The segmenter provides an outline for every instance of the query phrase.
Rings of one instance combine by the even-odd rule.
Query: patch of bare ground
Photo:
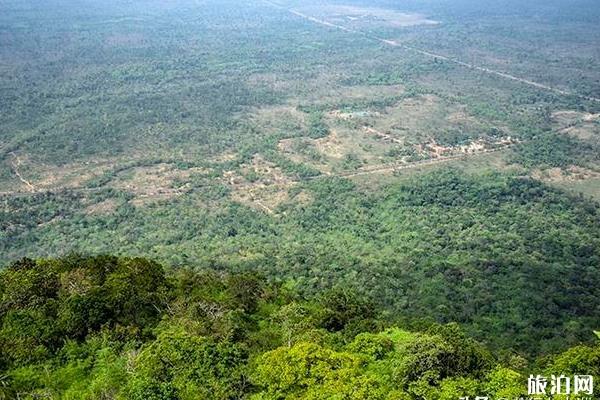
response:
[[[262,130],[267,132],[274,133],[281,130],[295,132],[302,131],[306,126],[306,114],[298,110],[296,106],[288,105],[276,105],[278,106],[265,107],[256,109],[252,114],[250,118]]]
[[[584,112],[577,111],[573,110],[563,110],[554,112],[551,116],[552,121],[560,127],[564,128],[576,123],[584,121],[589,122],[600,119],[600,114],[595,114]]]
[[[282,186],[276,185],[263,187],[259,186],[254,187],[251,185],[232,191],[231,199],[248,206],[265,212],[269,214],[275,214],[278,206],[288,200],[289,198],[287,190],[287,186]]]
[[[329,117],[343,120],[348,121],[371,117],[378,117],[382,114],[376,111],[364,111],[344,112],[340,110],[334,110],[328,113]]]
[[[113,168],[119,161],[112,159],[98,159],[90,161],[60,165],[48,164],[32,158],[28,155],[19,153],[12,161],[13,167],[17,167],[17,171],[28,183],[26,190],[39,192],[66,189],[79,189],[85,186],[88,181],[102,175]],[[22,189],[14,189],[16,193],[23,191]]]
[[[363,127],[363,128],[367,133],[372,134],[386,142],[398,143],[399,144],[404,144],[404,140],[398,139],[386,133],[382,132],[379,131],[371,127],[367,126]]]
[[[433,166],[444,163],[462,161],[476,157],[485,156],[490,154],[499,152],[508,148],[505,146],[503,147],[499,147],[487,149],[472,153],[461,153],[445,155],[435,158],[427,158],[416,161],[412,161],[408,162],[404,161],[394,163],[368,166],[354,171],[348,171],[338,175],[343,177],[352,178],[372,175],[375,174],[391,174],[406,170],[416,170],[425,167]]]
[[[223,163],[235,160],[237,158],[237,154],[232,152],[224,152],[222,153],[210,158],[210,161],[217,163]]]
[[[333,128],[327,136],[319,139],[303,138],[282,139],[278,144],[278,150],[291,160],[297,163],[306,163],[326,174],[330,174],[332,170],[331,163],[341,160],[347,154],[353,150],[354,145],[346,138],[341,137],[337,129]]]
[[[316,148],[314,139],[304,137],[297,138],[283,139],[278,142],[278,151],[290,160],[296,163],[310,163],[315,168],[322,172],[326,172],[330,170],[329,166],[325,162]]]
[[[492,152],[517,143],[504,128],[504,137],[482,137],[465,144],[451,146],[443,145],[430,132],[443,132],[450,124],[453,129],[471,131],[482,130],[486,127],[467,112],[463,105],[448,104],[443,100],[433,95],[422,95],[401,100],[381,111],[360,110],[354,111],[334,110],[326,114],[326,121],[330,129],[330,134],[326,137],[318,139],[298,138],[282,140],[279,144],[279,150],[292,160],[309,164],[327,175],[336,174],[365,174],[390,172],[399,167],[405,168],[432,160],[446,161],[468,155]],[[346,157],[351,155],[363,163],[350,171],[345,163]],[[320,158],[309,158],[315,152],[321,154]],[[394,160],[390,164],[390,156]]]
[[[150,166],[135,167],[121,173],[106,186],[124,190],[132,194],[136,197],[130,201],[132,204],[138,206],[153,202],[170,199],[186,193],[189,189],[189,183],[184,182],[194,173],[203,173],[207,171],[201,168],[178,169],[174,165],[165,163],[161,163]]]
[[[452,124],[458,125],[467,124],[474,124],[478,122],[474,117],[468,114],[465,110],[461,109],[453,112],[449,114],[445,119]]]
[[[345,153],[343,144],[339,137],[338,133],[335,129],[331,129],[330,134],[323,138],[313,140],[316,150],[328,157],[335,158],[341,158]]]
[[[600,113],[593,114],[591,113],[587,113],[583,116],[583,120],[586,122],[590,122],[599,121],[600,119]]]
[[[280,168],[273,163],[266,160],[258,154],[255,154],[250,164],[240,166],[242,173],[250,173],[257,176],[256,183],[263,185],[283,184],[287,184],[291,182],[290,178],[285,175]]]
[[[498,148],[506,147],[518,143],[518,140],[508,136],[496,140],[482,139],[474,140],[467,144],[454,146],[444,146],[439,144],[433,139],[423,144],[416,145],[415,148],[418,154],[426,156],[429,158],[438,158],[460,154],[475,154]]]
[[[565,169],[557,168],[553,168],[542,170],[537,169],[532,172],[532,177],[535,179],[552,183],[558,183],[582,181],[589,179],[600,177],[600,172],[593,171],[589,169],[576,166],[571,166]]]
[[[233,171],[226,171],[223,176],[225,182],[229,184],[231,188],[231,199],[254,208],[273,214],[278,205],[288,200],[288,189],[296,183],[288,177],[273,163],[266,160],[261,156],[256,154],[250,163],[243,165],[240,170],[241,176]]]
[[[453,146],[443,146],[431,136],[431,132],[443,131],[449,127],[459,130],[474,131],[483,128],[482,124],[474,117],[467,112],[465,106],[447,103],[435,95],[422,95],[402,100],[395,104],[386,108],[383,112],[370,114],[366,112],[350,113],[344,113],[338,110],[327,114],[332,118],[345,121],[355,121],[362,132],[387,146],[394,145],[408,153],[412,153],[421,158],[438,158],[451,155],[462,154],[471,154],[502,146],[514,144],[516,141],[505,132],[505,137],[495,139],[486,137],[474,140],[468,144]],[[401,160],[406,161],[409,157],[404,156]]]
[[[403,140],[409,138],[419,143],[429,132],[439,129],[442,125],[447,126],[447,121],[444,120],[446,110],[446,106],[437,96],[431,95],[423,95],[404,99],[393,105],[385,108],[379,117],[371,119],[370,126],[377,131],[386,133],[386,134]]]
[[[579,126],[574,126],[562,129],[561,132],[580,139],[584,140],[588,140],[592,139],[598,135],[594,132],[598,132],[600,130],[596,127],[592,126],[581,125],[577,125]]]
[[[69,188],[79,188],[85,186],[86,182],[100,176],[114,167],[113,161],[106,161],[101,163],[93,163],[74,164],[61,166],[51,165],[38,166],[37,169],[43,169],[40,173],[39,179],[36,183],[39,188],[43,190],[47,190]]]
[[[596,114],[569,110],[565,110],[552,113],[552,120],[555,127],[559,132],[566,134],[585,140],[596,138],[600,135],[600,113]]]
[[[423,15],[414,13],[405,13],[392,9],[376,7],[362,7],[351,5],[341,5],[324,5],[302,8],[302,11],[339,23],[344,22],[355,28],[372,26],[377,25],[381,26],[402,27],[406,27],[422,25],[429,25],[438,24],[439,22],[427,18]]]
[[[88,215],[106,215],[110,214],[116,210],[118,206],[118,202],[114,199],[108,199],[97,203],[91,204],[85,208],[84,212]]]
[[[328,106],[342,102],[352,103],[358,101],[369,101],[374,99],[399,96],[405,93],[407,89],[402,85],[365,85],[345,86],[338,83],[340,76],[327,73],[323,73],[306,83],[307,87],[303,95],[303,104],[325,105]]]

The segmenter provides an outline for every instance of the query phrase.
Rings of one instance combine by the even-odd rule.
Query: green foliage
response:
[[[334,289],[322,296],[321,303],[322,307],[321,326],[326,329],[333,332],[342,331],[349,331],[353,337],[357,333],[373,327],[373,320],[375,316],[375,305],[370,301],[360,296],[357,292],[346,289]]]
[[[469,175],[452,170],[419,175],[400,184],[383,185],[378,192],[367,192],[348,179],[320,177],[295,186],[294,190],[308,198],[305,203],[283,202],[272,216],[214,196],[208,191],[149,209],[123,205],[112,215],[110,224],[86,215],[72,221],[62,221],[34,233],[44,238],[41,253],[84,247],[98,251],[127,242],[133,243],[126,252],[133,254],[147,253],[172,265],[190,265],[219,270],[256,271],[274,281],[292,281],[300,293],[321,295],[335,287],[359,302],[344,309],[342,299],[324,308],[322,329],[345,331],[350,337],[362,330],[372,331],[378,327],[361,319],[353,323],[351,313],[369,315],[370,302],[386,309],[391,320],[421,328],[433,323],[458,322],[471,335],[497,349],[516,350],[525,354],[555,352],[594,338],[592,332],[600,323],[595,309],[599,300],[600,275],[598,269],[600,243],[598,204],[583,198],[575,197],[531,179],[496,173]],[[94,306],[96,300],[130,278],[116,277],[98,285],[103,287],[79,294],[76,289],[60,310],[68,329],[84,334],[97,329],[103,310]],[[242,335],[250,321],[242,315],[256,307],[255,299],[267,294],[250,282],[227,294],[230,309],[218,319],[203,319],[206,329],[218,325],[223,338]],[[87,277],[73,271],[49,278],[35,290],[51,290],[44,287],[63,278],[85,289]],[[163,309],[163,298],[146,299],[149,313]],[[17,255],[30,247],[14,248],[15,238],[5,244]],[[17,291],[28,287],[26,282],[10,286],[18,303]],[[115,307],[128,306],[126,295],[123,304],[115,294]],[[218,202],[220,206],[198,207],[205,201]],[[35,346],[20,344],[25,351],[34,351]],[[208,312],[197,309],[200,319]],[[137,235],[151,230],[153,235]],[[12,310],[26,314],[32,310]]]
[[[129,385],[125,390],[126,398],[139,399],[145,398],[205,399],[222,399],[239,398],[243,390],[244,382],[243,368],[247,357],[246,353],[240,345],[226,342],[218,342],[213,339],[192,334],[182,327],[174,326],[160,329],[155,340],[142,348],[134,361],[135,366]]]
[[[556,357],[552,362],[548,368],[550,373],[559,374],[569,374],[573,375],[577,374],[586,375],[600,376],[600,346],[585,346],[581,345],[569,349]]]
[[[390,352],[394,349],[394,341],[385,335],[366,333],[359,333],[347,347],[352,352],[367,356],[373,360],[381,360]]]
[[[87,258],[73,256],[61,260],[43,261],[22,260],[11,265],[0,275],[1,296],[0,301],[0,316],[2,320],[0,327],[0,360],[6,363],[31,362],[38,360],[61,346],[64,338],[82,339],[105,328],[113,329],[115,334],[124,337],[142,337],[158,320],[162,308],[168,299],[168,287],[162,266],[144,259],[122,259],[106,256]]]
[[[503,365],[483,346],[465,334],[456,324],[432,325],[425,331],[410,331],[391,326],[379,308],[352,291],[337,289],[312,298],[304,298],[286,286],[269,283],[255,273],[223,274],[212,271],[198,272],[186,269],[165,272],[160,265],[143,259],[71,256],[54,260],[22,260],[0,271],[2,300],[0,304],[1,395],[10,398],[34,399],[44,396],[59,399],[122,399],[193,400],[267,399],[438,400],[484,394],[493,397],[519,397],[526,388],[525,371],[517,371]],[[573,347],[555,358],[544,357],[547,373],[591,373],[597,376],[600,354],[598,345]],[[72,306],[88,298],[94,290],[98,293],[83,307]],[[127,297],[132,295],[138,307],[129,307]]]
[[[276,312],[272,316],[273,322],[282,338],[284,343],[289,347],[297,340],[306,340],[305,336],[316,327],[318,318],[316,311],[311,309],[308,305],[295,302],[292,302],[283,306]]]
[[[298,343],[290,348],[284,347],[266,353],[258,359],[254,378],[257,385],[263,389],[253,399],[349,399],[355,400],[364,399],[384,399],[375,379],[361,374],[360,359],[350,353],[338,352],[310,343]]]
[[[440,385],[439,393],[432,392],[432,395],[437,397],[440,400],[454,400],[463,397],[475,397],[482,392],[479,392],[480,383],[471,378],[459,377],[461,378],[451,378],[443,380]],[[429,393],[425,392],[424,395]]]
[[[500,398],[519,398],[526,395],[527,391],[523,384],[524,380],[524,376],[521,374],[509,368],[499,366],[494,369],[485,377],[483,386],[486,393],[493,394]]]
[[[597,206],[530,180],[501,175],[465,176],[460,172],[421,175],[402,184],[356,186],[346,179],[326,178],[324,172],[377,166],[378,161],[407,157],[413,161],[427,156],[415,150],[427,141],[456,145],[478,138],[515,138],[522,141],[515,160],[531,167],[595,164],[597,150],[590,140],[555,133],[557,111],[598,113],[598,105],[573,96],[564,96],[372,40],[376,36],[469,62],[475,53],[493,69],[586,95],[599,92],[597,57],[583,60],[580,55],[596,45],[597,11],[594,7],[547,7],[537,0],[500,7],[492,2],[407,2],[401,6],[444,23],[428,27],[393,27],[378,20],[344,21],[369,33],[366,37],[317,25],[260,2],[212,1],[129,2],[106,0],[101,7],[66,6],[60,1],[7,0],[1,4],[0,21],[4,34],[0,51],[5,67],[0,75],[0,178],[4,192],[24,189],[12,168],[12,150],[23,158],[22,172],[35,183],[53,174],[55,182],[39,184],[57,192],[2,196],[0,212],[0,258],[4,264],[24,256],[43,257],[79,252],[151,257],[168,265],[237,270],[257,270],[274,281],[294,281],[302,294],[319,294],[336,286],[349,288],[387,310],[387,319],[414,326],[455,321],[495,349],[515,349],[526,354],[553,352],[591,339],[590,329],[598,328],[599,240]],[[166,312],[164,295],[133,292],[127,284],[143,278],[117,271],[107,279],[89,271],[62,271],[42,282],[35,276],[9,287],[3,327],[20,359],[38,360],[62,344],[55,339],[64,333],[82,339],[106,325],[125,337],[143,337]],[[305,201],[282,201],[271,216],[231,200],[246,187],[229,183],[224,174],[230,170],[262,187],[264,176],[241,168],[258,154],[283,173],[281,188],[294,179],[293,190]],[[202,321],[202,333],[218,330],[220,338],[241,338],[255,322],[246,316],[254,311],[253,286],[227,296],[226,312],[177,303]],[[148,203],[119,179],[164,162],[176,169],[171,189],[183,188],[183,195]],[[286,323],[288,331],[317,336],[338,329],[348,338],[362,330],[373,331],[377,326],[330,307],[323,323],[299,315]],[[362,126],[379,127],[380,117],[386,130],[406,141],[406,147],[364,133]],[[340,155],[326,151],[329,129],[339,130]],[[305,143],[293,157],[282,149],[286,138]],[[352,121],[341,121],[333,111],[353,112]],[[380,1],[370,7],[395,8],[393,2]],[[477,21],[467,31],[460,20]],[[94,209],[110,202],[107,213]],[[207,171],[186,175],[196,166]],[[35,295],[23,298],[18,288]],[[57,318],[60,327],[46,323]],[[151,290],[153,282],[139,283]]]
[[[564,168],[574,165],[585,166],[598,161],[598,150],[592,145],[565,134],[546,133],[518,146],[516,152],[511,161],[519,163],[527,167],[557,167]]]
[[[325,137],[329,135],[329,128],[323,120],[323,114],[320,112],[310,112],[308,119],[308,137],[313,139],[317,139]]]
[[[147,256],[170,265],[199,268],[165,272],[159,264],[143,259],[106,256],[17,261],[0,272],[0,398],[129,399],[237,398],[442,399],[485,393],[499,398],[521,395],[527,364],[521,357],[499,366],[489,351],[522,355],[553,372],[598,372],[598,349],[591,332],[600,326],[600,242],[598,205],[525,178],[496,174],[465,176],[461,170],[427,174],[376,188],[325,175],[332,158],[337,160],[331,171],[372,166],[380,157],[422,159],[416,145],[434,139],[440,144],[461,145],[479,138],[513,136],[521,141],[512,160],[530,168],[596,166],[599,154],[594,141],[555,133],[554,112],[567,110],[598,113],[598,105],[575,96],[563,96],[431,57],[374,42],[373,37],[397,38],[398,42],[470,62],[476,54],[488,67],[582,95],[600,96],[597,56],[580,57],[597,44],[598,9],[588,1],[585,7],[559,7],[542,0],[497,2],[402,2],[407,11],[430,15],[444,23],[428,27],[395,27],[365,18],[336,22],[367,29],[364,36],[316,25],[261,2],[219,1],[105,1],[99,7],[94,2],[7,0],[0,5],[0,88],[0,182],[4,191],[20,190],[11,152],[24,156],[23,172],[36,184],[46,168],[57,182],[39,184],[57,192],[0,195],[0,259],[6,263],[24,256],[45,257],[77,251]],[[258,154],[289,178],[298,181],[289,194],[302,194],[303,202],[283,201],[271,216],[230,200],[239,187],[226,183],[225,172],[232,171],[259,185],[263,177],[256,171],[240,172]],[[207,170],[174,179],[172,189],[183,187],[186,194],[140,206],[133,190],[118,188],[119,179],[165,161],[184,176],[195,166]],[[405,148],[364,134],[359,119],[392,114],[400,104],[407,110],[388,126],[409,143]],[[339,122],[343,152],[339,159],[316,148]],[[299,140],[295,158],[281,150],[283,139]],[[333,110],[357,113],[353,121],[335,121]],[[348,150],[348,133],[356,134],[359,146]],[[104,214],[93,208],[106,201],[114,205]],[[395,7],[388,1],[376,1],[368,7]],[[304,112],[297,122],[286,118]]]

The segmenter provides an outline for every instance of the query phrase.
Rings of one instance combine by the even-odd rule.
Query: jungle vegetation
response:
[[[3,398],[106,399],[151,400],[182,399],[454,399],[464,396],[486,396],[513,398],[526,395],[526,378],[529,371],[548,374],[600,374],[600,344],[580,345],[553,356],[539,359],[532,364],[515,354],[500,359],[482,345],[470,338],[455,324],[429,324],[413,330],[397,325],[364,297],[345,289],[334,289],[312,298],[304,298],[288,286],[269,282],[254,273],[235,274],[185,269],[165,270],[160,264],[141,258],[120,258],[112,256],[85,257],[73,255],[60,259],[22,259],[0,271],[0,394]]]
[[[525,393],[528,374],[594,374],[599,382],[600,274],[600,8],[597,0],[327,0],[1,0],[0,11],[0,397],[82,399],[456,399],[466,396],[517,397]]]

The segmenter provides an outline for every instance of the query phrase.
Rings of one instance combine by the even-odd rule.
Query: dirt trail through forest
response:
[[[8,153],[13,157],[11,164],[13,171],[20,181],[27,186],[30,191],[31,192],[35,192],[36,189],[34,185],[22,176],[19,170],[19,166],[21,165],[21,160],[17,154],[13,152]]]

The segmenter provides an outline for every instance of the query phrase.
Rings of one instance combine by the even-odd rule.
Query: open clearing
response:
[[[390,9],[375,7],[361,7],[349,5],[322,5],[296,8],[298,11],[322,18],[328,18],[333,21],[338,22],[344,22],[356,28],[378,25],[396,27],[407,27],[423,25],[434,25],[440,22],[429,19],[422,15],[413,13],[404,13]]]

